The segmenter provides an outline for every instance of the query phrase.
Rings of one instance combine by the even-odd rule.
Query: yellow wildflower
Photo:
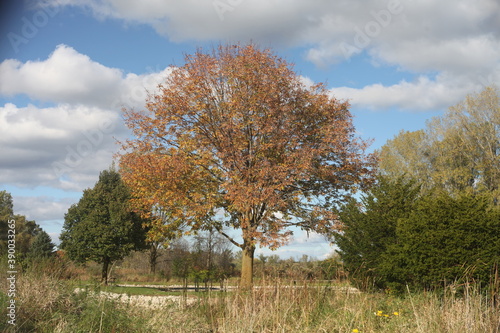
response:
[[[398,316],[399,316],[399,312],[394,312],[393,315]]]
[[[359,333],[359,330],[357,329],[353,329],[352,332],[355,333]]]

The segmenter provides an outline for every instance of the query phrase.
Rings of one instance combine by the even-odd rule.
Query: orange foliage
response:
[[[133,191],[135,205],[140,210],[161,207],[167,210],[175,223],[160,226],[161,221],[157,221],[151,232],[188,232],[202,228],[216,228],[242,249],[258,244],[275,248],[287,242],[290,226],[326,233],[337,227],[336,215],[332,213],[332,205],[342,200],[343,196],[372,181],[376,157],[365,153],[367,143],[355,138],[348,102],[341,102],[332,97],[323,84],[306,87],[290,64],[266,50],[259,49],[253,45],[221,46],[209,53],[198,52],[186,57],[186,65],[173,69],[157,95],[151,96],[144,111],[126,110],[126,123],[134,132],[135,138],[124,143],[120,161],[123,178]],[[222,230],[227,227],[241,230],[243,243],[238,243]]]

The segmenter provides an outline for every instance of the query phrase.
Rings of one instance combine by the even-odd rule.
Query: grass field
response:
[[[470,286],[465,286],[463,295],[458,296],[451,290],[440,294],[432,293],[407,294],[398,296],[381,293],[361,293],[342,285],[320,283],[311,285],[308,281],[291,283],[281,280],[266,281],[265,287],[257,287],[251,292],[241,292],[234,288],[227,292],[215,291],[188,292],[185,296],[193,302],[171,301],[158,308],[130,304],[126,301],[97,296],[96,291],[103,291],[131,296],[136,295],[158,297],[181,296],[182,292],[165,291],[152,287],[110,287],[104,288],[94,285],[87,287],[88,292],[74,293],[75,287],[82,282],[60,280],[48,274],[32,274],[20,275],[17,283],[18,301],[16,330],[6,324],[6,297],[3,283],[0,298],[2,304],[0,330],[4,332],[200,332],[400,332],[432,333],[437,332],[460,332],[469,333],[500,332],[500,311],[489,297]]]

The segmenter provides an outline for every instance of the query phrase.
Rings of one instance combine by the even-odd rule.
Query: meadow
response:
[[[18,302],[15,328],[6,323],[6,277],[1,275],[2,286],[0,295],[1,311],[0,331],[5,332],[216,332],[415,332],[421,333],[446,332],[500,332],[500,311],[493,297],[472,285],[450,286],[441,292],[425,292],[396,295],[385,292],[368,293],[359,291],[342,281],[289,280],[285,278],[258,279],[252,292],[243,292],[234,287],[223,291],[171,291],[155,288],[154,284],[147,287],[119,287],[115,286],[101,287],[87,271],[70,267],[35,267],[19,275],[16,283]],[[146,303],[136,304],[127,300],[136,295],[151,297],[177,296],[157,307]],[[102,291],[109,293],[122,294],[122,298],[112,298],[101,295]],[[124,284],[128,281],[121,281],[115,283]],[[230,280],[230,285],[237,282]]]

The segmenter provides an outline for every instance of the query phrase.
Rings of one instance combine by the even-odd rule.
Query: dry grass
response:
[[[217,332],[351,332],[414,332],[418,333],[441,332],[493,333],[500,332],[500,311],[491,298],[471,286],[467,286],[462,296],[457,296],[450,292],[444,294],[428,293],[408,294],[400,296],[354,292],[350,288],[320,285],[312,286],[308,283],[287,284],[279,280],[247,293],[237,291],[201,293],[193,304],[171,302],[160,308],[142,307],[97,298],[85,293],[76,295],[72,292],[74,285],[51,274],[31,274],[19,275],[17,285],[19,300],[17,317],[21,332]],[[5,319],[5,310],[3,305],[0,314]],[[0,294],[0,300],[6,300],[5,295]],[[5,294],[5,282],[1,287]]]
[[[290,286],[278,284],[270,288],[257,288],[251,294],[237,293],[223,295],[210,295],[202,299],[195,305],[182,310],[172,308],[154,313],[150,320],[152,332],[181,332],[352,332],[356,329],[360,332],[415,332],[419,333],[440,332],[465,332],[469,333],[500,332],[500,311],[483,295],[472,290],[463,297],[441,297],[435,294],[421,294],[398,297],[381,294],[354,293],[348,290],[322,287]],[[187,331],[186,323],[191,325]],[[169,318],[164,322],[160,318]]]

